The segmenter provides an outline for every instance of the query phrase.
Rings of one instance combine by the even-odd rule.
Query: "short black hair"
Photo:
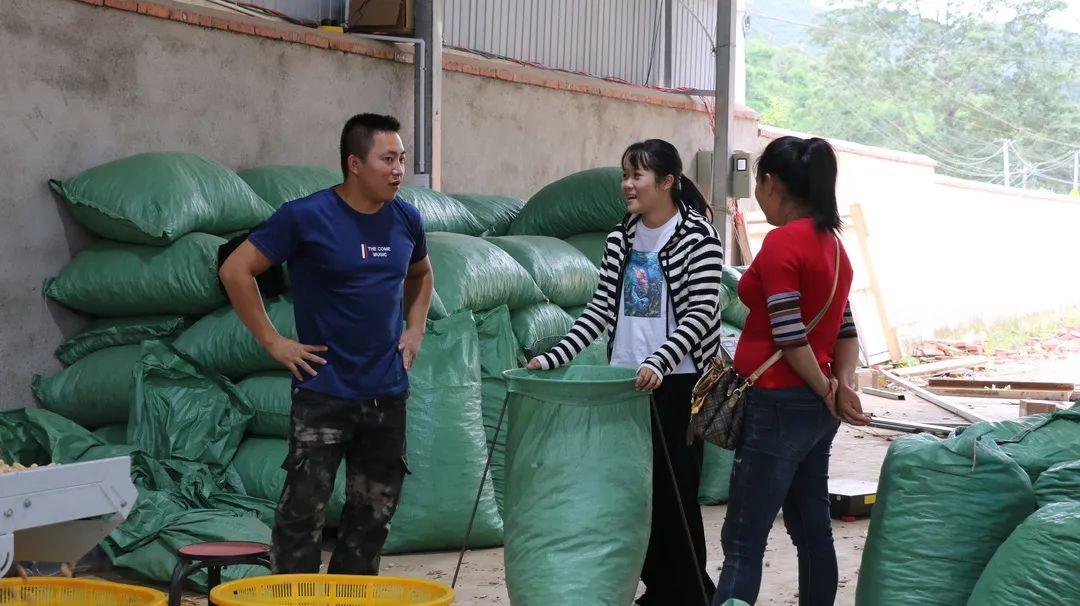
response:
[[[375,132],[399,132],[401,127],[400,122],[393,116],[368,113],[363,113],[351,117],[346,123],[342,131],[340,143],[340,156],[343,178],[347,178],[348,172],[348,156],[354,155],[366,160],[367,155],[371,148]]]

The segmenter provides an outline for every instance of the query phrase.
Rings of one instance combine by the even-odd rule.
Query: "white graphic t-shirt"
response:
[[[659,251],[666,245],[679,223],[680,216],[677,212],[668,222],[657,228],[648,228],[640,221],[634,235],[634,244],[623,280],[618,323],[614,339],[611,361],[612,366],[638,368],[643,361],[658,350],[675,328],[676,324],[669,303],[668,290],[659,260]],[[696,373],[692,360],[688,356],[679,362],[672,374]]]

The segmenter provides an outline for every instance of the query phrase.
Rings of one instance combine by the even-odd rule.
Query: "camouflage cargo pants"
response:
[[[328,569],[331,574],[378,574],[381,550],[389,532],[391,519],[396,509],[407,468],[405,433],[406,417],[406,396],[361,400],[346,400],[302,389],[294,389],[288,456],[283,464],[287,477],[277,509],[272,539],[272,560],[274,573],[318,573],[321,561],[321,542],[328,501],[333,491],[335,476],[343,458],[346,466],[346,502],[342,511],[337,541]]]

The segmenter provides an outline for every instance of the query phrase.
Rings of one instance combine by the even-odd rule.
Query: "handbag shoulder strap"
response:
[[[819,324],[831,306],[834,299],[838,283],[840,268],[840,246],[839,239],[834,236],[835,248],[835,264],[833,281],[829,297],[824,305],[806,328],[808,334]],[[746,379],[746,385],[752,385],[770,368],[783,356],[783,349],[778,349],[768,360]]]

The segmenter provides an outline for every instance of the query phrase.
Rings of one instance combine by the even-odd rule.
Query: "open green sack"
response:
[[[50,180],[50,187],[66,201],[73,216],[82,225],[97,235],[121,242],[164,246],[191,232],[224,234],[254,227],[269,217],[273,209],[231,170],[208,158],[191,153],[157,152],[140,154],[117,160],[84,171],[65,181]]]
[[[142,356],[141,348],[138,344],[106,348],[92,353],[50,377],[34,376],[31,385],[32,391],[43,407],[85,427],[94,428],[110,424],[127,422],[130,410],[135,401],[135,366]]]
[[[513,221],[525,205],[525,201],[519,198],[507,196],[480,194],[468,194],[452,193],[451,197],[458,201],[471,212],[483,228],[479,236],[501,236],[507,233]]]
[[[1028,475],[991,440],[968,436],[955,436],[942,441],[926,434],[902,437],[891,444],[884,463],[863,556],[855,604],[862,606],[954,606],[966,602],[987,563],[1016,526],[1035,510],[1035,500]]]
[[[507,431],[504,407],[507,397],[506,382],[502,372],[520,367],[524,362],[510,322],[510,314],[505,305],[494,310],[476,315],[476,326],[479,338],[482,390],[482,409],[487,448],[493,449],[489,477],[501,517],[504,512],[505,472],[505,447]]]
[[[652,454],[649,395],[634,391],[635,371],[628,368],[575,366],[544,372],[513,370],[506,373],[509,395],[506,459],[505,544],[506,583],[514,606],[566,606],[629,605],[634,598],[650,534],[652,490]]]
[[[512,310],[545,301],[545,297],[527,271],[502,249],[480,238],[450,233],[433,233],[428,235],[429,257],[434,271],[435,289],[439,294],[447,312],[452,313],[462,310],[484,311],[506,304]]]
[[[1016,528],[987,565],[967,604],[971,606],[999,606],[1069,604],[1080,603],[1080,530],[1080,501],[1053,503],[1041,508]]]
[[[246,182],[258,196],[276,210],[288,202],[309,196],[314,193],[343,183],[340,170],[333,170],[322,166],[304,165],[268,165],[238,171],[237,175]]]
[[[561,240],[544,236],[505,236],[486,239],[505,251],[526,270],[549,301],[561,307],[568,307],[585,304],[591,300],[599,281],[599,271],[574,247]]]
[[[598,269],[601,267],[604,253],[606,248],[606,239],[610,233],[606,232],[594,232],[575,235],[565,239],[566,242],[577,249]]]
[[[177,350],[189,356],[202,367],[234,379],[259,371],[282,370],[281,365],[271,357],[242,322],[231,305],[226,305],[203,317],[180,335],[173,343]],[[290,295],[281,295],[265,302],[267,314],[272,323],[280,334],[291,339],[297,339],[292,301]]]
[[[293,376],[287,371],[265,371],[250,375],[237,383],[237,389],[252,406],[253,416],[247,430],[248,435],[278,438],[289,438],[291,412],[292,386]]]
[[[734,462],[734,451],[724,449],[706,440],[704,447],[704,457],[698,495],[698,500],[700,504],[709,506],[722,504],[727,502],[729,497],[731,475]]]
[[[168,315],[164,316],[146,316],[130,318],[104,319],[92,321],[80,332],[64,341],[55,351],[56,356],[64,365],[71,365],[91,353],[109,347],[124,345],[136,345],[145,340],[170,340],[173,336],[187,328],[190,324],[189,319],[179,315]]]
[[[190,359],[164,343],[149,341],[143,344],[143,356],[136,365],[135,379],[136,399],[130,415],[129,442],[158,459],[177,459],[204,463],[216,469],[224,468],[232,459],[252,416],[252,407],[232,383],[220,375],[200,369]]]
[[[508,233],[512,235],[543,235],[562,238],[589,232],[610,232],[622,219],[626,213],[626,200],[621,188],[622,170],[618,167],[605,167],[586,170],[567,176],[548,185],[532,196],[513,223]]]
[[[1039,508],[1053,503],[1075,501],[1080,502],[1080,460],[1055,465],[1041,473],[1034,485],[1036,501]]]
[[[408,185],[404,185],[399,189],[398,196],[418,209],[424,222],[425,232],[445,232],[475,236],[481,235],[485,228],[477,218],[459,201],[445,194],[431,189]]]
[[[573,319],[562,308],[550,303],[539,303],[512,312],[511,321],[515,336],[527,359],[529,359],[546,352],[566,336],[573,324]]]
[[[202,233],[190,233],[165,248],[104,241],[96,242],[77,254],[58,276],[45,281],[44,292],[50,298],[68,307],[93,316],[116,317],[166,314],[202,315],[224,304],[227,300],[219,285],[217,274],[218,247],[226,241],[218,236]]]

